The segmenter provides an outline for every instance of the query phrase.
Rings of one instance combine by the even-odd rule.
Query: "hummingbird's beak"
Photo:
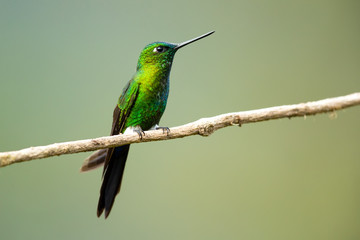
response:
[[[179,44],[178,43],[174,49],[177,50],[191,43],[206,37],[214,33],[216,31],[212,31],[210,32],[209,32],[193,39],[189,40]]]

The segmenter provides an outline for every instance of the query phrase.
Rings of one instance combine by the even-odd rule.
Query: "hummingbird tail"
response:
[[[96,168],[100,167],[104,164],[107,152],[107,149],[102,149],[95,152],[85,159],[80,169],[80,172],[85,172],[96,169]]]
[[[100,192],[100,196],[98,204],[97,215],[99,217],[105,209],[105,218],[107,218],[111,210],[116,196],[120,190],[120,188],[126,161],[130,145],[125,145],[118,147],[114,148],[113,152],[105,171],[101,188]]]

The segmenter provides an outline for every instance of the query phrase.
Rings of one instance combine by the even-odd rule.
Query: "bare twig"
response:
[[[330,112],[341,109],[357,105],[360,105],[360,93],[354,93],[349,95],[321,100],[312,102],[280,106],[241,112],[237,112],[224,114],[208,118],[203,118],[194,122],[180,126],[171,128],[169,134],[165,133],[161,130],[146,131],[141,141],[137,133],[131,134],[123,134],[92,139],[82,140],[60,143],[56,143],[45,146],[32,147],[16,151],[6,152],[0,153],[0,168],[15,163],[65,154],[69,154],[90,151],[134,143],[174,139],[198,134],[203,136],[207,136],[221,128],[234,125],[241,126],[242,124],[282,118],[288,118],[300,116],[313,115],[320,113]]]

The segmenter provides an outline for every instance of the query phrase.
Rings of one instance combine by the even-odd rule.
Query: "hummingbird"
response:
[[[169,128],[165,127],[159,127],[159,122],[165,110],[169,93],[169,77],[175,53],[182,47],[206,37],[214,33],[214,30],[193,39],[177,44],[165,42],[154,42],[145,46],[140,55],[137,65],[136,72],[132,78],[123,89],[113,112],[113,121],[110,135],[114,135],[123,134],[129,132],[135,132],[139,134],[140,140],[144,134],[144,131],[152,129],[161,129],[165,132],[169,133]],[[97,216],[100,217],[105,210],[105,220],[109,215],[111,210],[116,196],[120,190],[124,170],[130,146],[130,144],[98,151],[86,159],[80,171],[87,171],[104,164],[103,173],[103,178],[97,210]]]

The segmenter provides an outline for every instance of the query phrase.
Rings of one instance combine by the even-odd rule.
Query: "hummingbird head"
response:
[[[144,66],[155,66],[159,67],[164,68],[171,66],[172,61],[175,54],[177,50],[176,47],[178,45],[164,42],[153,42],[155,43],[148,44],[143,50],[140,55],[138,63],[137,69],[139,69]]]
[[[179,44],[170,43],[164,42],[155,42],[147,45],[143,50],[140,55],[137,67],[137,70],[145,66],[154,66],[158,68],[170,70],[173,59],[175,54],[177,50],[191,43],[201,39],[215,32],[213,31],[208,33],[207,33],[198,37]]]

